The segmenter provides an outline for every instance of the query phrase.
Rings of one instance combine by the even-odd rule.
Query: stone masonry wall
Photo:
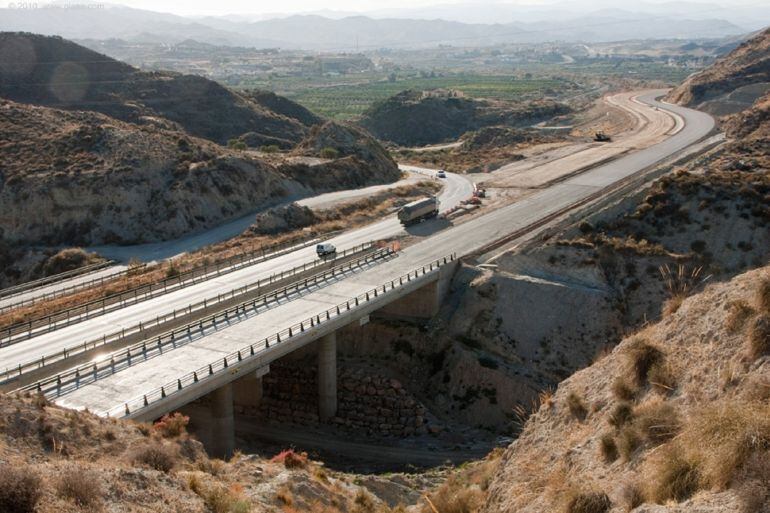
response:
[[[405,390],[400,381],[361,370],[338,367],[338,413],[330,422],[345,430],[361,432],[372,435],[402,437],[437,432],[442,429],[434,422],[429,422],[425,407]],[[245,411],[241,413],[255,414],[272,420],[303,425],[318,425],[317,368],[315,362],[272,363],[270,373],[263,377],[263,397],[259,410]]]

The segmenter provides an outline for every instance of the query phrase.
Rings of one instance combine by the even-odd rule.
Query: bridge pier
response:
[[[212,456],[224,459],[229,459],[232,455],[235,448],[233,387],[232,383],[228,383],[212,392],[210,406],[211,430],[210,437],[209,452]]]
[[[321,421],[328,421],[337,414],[337,387],[336,342],[336,333],[333,332],[322,337],[318,342],[318,383],[319,405],[319,417]]]
[[[263,395],[263,382],[262,377],[269,372],[269,365],[258,369],[254,372],[239,379],[233,382],[233,394],[235,407],[239,413],[247,413],[258,409],[261,403]]]

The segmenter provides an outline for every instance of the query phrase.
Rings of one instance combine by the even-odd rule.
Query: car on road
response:
[[[321,243],[316,246],[317,255],[320,257],[323,257],[336,254],[336,248],[333,244],[329,243]]]
[[[439,170],[437,173],[437,177],[440,178],[446,178],[446,174],[444,170]]]

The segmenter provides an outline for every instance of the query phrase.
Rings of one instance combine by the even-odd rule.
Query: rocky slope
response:
[[[299,194],[392,181],[399,177],[399,170],[377,143],[359,130],[336,126],[335,133],[345,142],[339,144],[340,157],[317,165],[285,162],[270,163],[249,152],[231,150],[179,131],[122,122],[98,113],[60,110],[0,100],[0,156],[0,226],[3,238],[11,243],[52,245],[62,244],[126,243],[174,238],[192,230],[207,228],[232,217],[245,214],[288,194]],[[308,135],[298,153],[317,144],[327,146],[333,143],[318,135]]]
[[[537,413],[531,416],[518,440],[503,454],[501,467],[490,486],[483,512],[528,511],[604,512],[615,511],[660,512],[763,512],[770,504],[770,338],[770,267],[742,274],[729,282],[717,284],[684,301],[677,312],[627,338],[607,356],[561,383],[556,394],[543,396]]]
[[[67,109],[96,111],[127,122],[181,128],[193,135],[206,138],[221,144],[248,133],[254,146],[273,144],[289,149],[307,135],[310,126],[319,120],[287,100],[280,101],[263,94],[242,95],[203,77],[167,72],[144,72],[64,39],[31,34],[0,32],[0,97],[22,102]]]
[[[407,90],[373,106],[363,116],[359,123],[379,139],[393,142],[400,145],[409,146],[432,144],[456,139],[464,133],[485,127],[498,125],[515,127],[526,126],[569,112],[569,108],[563,104],[547,100],[517,104],[499,101],[469,99],[454,91],[421,91]]]
[[[734,113],[749,106],[760,96],[770,89],[770,29],[766,29],[751,39],[743,43],[727,55],[721,58],[712,66],[692,76],[669,94],[669,100],[685,105],[699,107],[718,115]]]

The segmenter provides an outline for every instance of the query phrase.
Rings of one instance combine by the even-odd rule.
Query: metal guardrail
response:
[[[181,391],[187,386],[204,381],[236,364],[253,357],[262,350],[266,350],[275,344],[281,344],[310,329],[336,318],[371,301],[390,290],[394,290],[420,278],[438,271],[441,266],[455,260],[457,254],[453,254],[440,258],[382,285],[369,290],[333,307],[289,327],[228,355],[162,386],[102,413],[106,416],[121,418],[132,414],[156,402]]]
[[[78,382],[82,376],[104,374],[108,368],[110,374],[116,372],[122,363],[125,367],[130,366],[132,358],[147,359],[153,351],[161,353],[169,347],[176,348],[180,337],[187,337],[196,332],[203,333],[207,328],[216,327],[219,322],[229,322],[231,318],[250,310],[258,311],[260,307],[270,308],[271,303],[287,296],[289,292],[311,287],[347,271],[396,254],[392,248],[388,247],[374,252],[360,259],[337,266],[312,277],[291,284],[277,290],[218,312],[207,318],[196,321],[152,338],[149,342],[146,340],[111,354],[109,360],[103,360],[74,367],[66,371],[20,388],[18,390],[34,390],[44,393],[48,398],[61,396],[62,388],[72,381]],[[92,343],[77,346],[57,355],[59,359],[103,346],[100,338]],[[38,367],[31,367],[30,370],[35,370],[53,361],[50,357],[44,361],[37,360]],[[14,373],[10,378],[19,377],[16,369],[6,372],[5,380],[9,378],[8,372]],[[50,395],[54,390],[56,395]]]
[[[13,343],[31,338],[36,334],[49,332],[105,313],[114,309],[121,308],[182,288],[250,266],[312,245],[320,239],[314,238],[298,244],[282,246],[276,246],[281,248],[269,253],[262,250],[241,254],[155,282],[141,286],[42,317],[11,326],[1,330],[0,347],[4,347]],[[115,280],[114,276],[107,280]]]
[[[95,271],[115,264],[111,259],[107,261],[96,263],[42,278],[30,281],[6,288],[0,289],[0,298],[16,295],[32,289],[41,287],[77,276]]]
[[[288,285],[276,291],[272,291],[264,295],[260,295],[260,289],[282,280],[317,268],[330,263],[328,259],[319,259],[270,276],[203,300],[165,314],[157,316],[153,319],[103,336],[99,338],[84,342],[11,368],[6,368],[0,375],[0,386],[18,378],[32,371],[38,370],[57,362],[86,352],[118,342],[134,335],[140,335],[153,328],[161,327],[165,324],[190,315],[197,311],[204,311],[224,302],[231,301],[256,289],[257,299],[243,303],[239,307],[287,291],[301,283],[308,287],[312,279]],[[374,248],[374,242],[367,242],[338,253],[335,260]],[[388,247],[365,257],[363,261],[368,261],[372,255],[377,258],[384,254],[396,253]],[[345,263],[324,272],[321,277],[327,276],[350,264]],[[352,265],[362,261],[360,259]]]

